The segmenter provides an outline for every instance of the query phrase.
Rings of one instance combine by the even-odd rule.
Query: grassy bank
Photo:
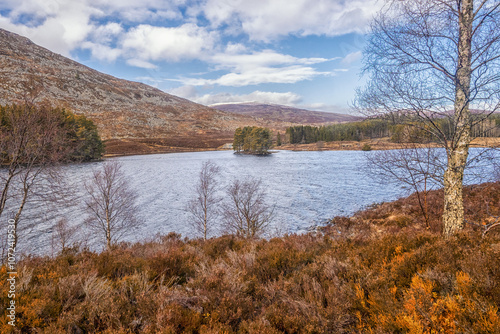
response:
[[[342,141],[322,142],[306,144],[284,144],[278,147],[274,147],[274,149],[301,151],[326,151],[349,150],[363,150],[364,145],[369,145],[371,150],[387,150],[408,148],[408,144],[401,144],[392,142],[388,136],[387,138],[368,139],[361,141]],[[476,138],[471,142],[471,147],[500,147],[500,138],[493,137],[491,138]],[[417,147],[427,147],[432,146],[437,147],[441,147],[440,145],[434,144],[413,144]]]
[[[433,203],[429,211],[430,227],[426,229],[414,196],[394,202],[379,205],[350,217],[336,217],[321,232],[263,240],[244,240],[228,235],[206,241],[181,239],[175,233],[143,244],[123,244],[111,251],[97,253],[69,248],[56,257],[32,257],[21,260],[18,267],[19,276],[17,288],[17,328],[12,332],[65,333],[364,333],[500,333],[500,231],[493,230],[483,238],[481,228],[472,224],[461,234],[446,240],[440,236],[439,207],[440,191],[428,194]],[[500,214],[500,182],[466,188],[467,220],[480,224]],[[7,297],[6,267],[2,267],[0,274],[2,314],[6,313]],[[3,315],[0,321],[0,333],[13,331]]]
[[[115,139],[105,141],[106,150],[105,157],[111,157],[133,155],[156,154],[191,152],[222,150],[223,144],[232,143],[232,137],[226,136],[224,137],[207,137],[208,139],[196,141],[196,138],[189,138],[189,142],[186,138],[134,139]],[[283,144],[280,146],[274,146],[273,149],[278,150],[307,151],[326,151],[349,150],[363,150],[363,145],[369,145],[370,149],[375,150],[388,150],[405,148],[404,145],[391,142],[389,138],[382,138],[359,141],[346,141],[324,142],[308,144]],[[471,147],[500,147],[500,138],[475,138],[471,144]],[[423,148],[429,145],[422,145]]]
[[[232,133],[224,133],[220,134],[209,134],[194,136],[178,136],[170,138],[164,138],[136,139],[132,138],[124,139],[110,139],[105,141],[105,146],[106,150],[105,155],[109,157],[114,156],[172,153],[187,152],[208,151],[215,150],[226,143],[232,142],[233,138]]]

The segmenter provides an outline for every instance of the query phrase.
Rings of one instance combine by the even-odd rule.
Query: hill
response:
[[[293,123],[296,124],[319,124],[328,123],[349,122],[361,120],[361,117],[354,116],[345,114],[315,111],[274,104],[266,104],[251,102],[247,103],[234,103],[210,105],[214,108],[223,111],[259,118],[268,121]]]
[[[124,80],[99,72],[39,46],[22,36],[0,29],[0,105],[23,102],[24,100],[49,101],[53,105],[67,108],[77,113],[84,114],[96,122],[103,139],[110,140],[108,148],[136,153],[157,149],[167,149],[173,146],[196,148],[216,147],[232,139],[232,132],[239,126],[260,124],[252,118],[213,109],[166,93],[158,89],[141,83]]]

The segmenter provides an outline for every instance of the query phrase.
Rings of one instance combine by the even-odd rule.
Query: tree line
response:
[[[384,120],[367,120],[369,121],[344,123],[328,125],[317,127],[307,125],[293,126],[286,129],[285,135],[290,144],[297,144],[302,143],[306,144],[321,141],[331,142],[332,141],[360,141],[364,139],[386,137],[390,135],[390,123]]]
[[[431,130],[417,120],[402,120],[399,116],[397,120],[386,118],[372,119],[356,122],[342,123],[322,126],[318,127],[306,125],[292,126],[287,128],[285,133],[286,139],[290,144],[307,144],[322,141],[328,142],[337,141],[361,141],[367,139],[372,139],[389,137],[392,142],[403,143],[417,143],[438,141],[437,137],[433,135]],[[474,137],[500,137],[500,115],[494,114],[484,119],[480,119],[471,125],[471,132]],[[445,118],[435,120],[435,125],[441,129],[442,133],[450,135],[453,130],[450,120]]]

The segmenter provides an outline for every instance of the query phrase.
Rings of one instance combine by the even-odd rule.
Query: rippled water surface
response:
[[[226,185],[234,179],[249,176],[260,178],[267,189],[269,202],[276,205],[274,227],[293,233],[305,231],[313,225],[321,223],[337,215],[349,215],[373,203],[393,200],[406,194],[405,190],[398,185],[374,181],[366,172],[365,152],[353,151],[298,152],[281,151],[266,157],[243,155],[236,155],[229,151],[182,153],[171,154],[135,156],[114,158],[122,163],[124,171],[129,178],[131,185],[138,194],[140,228],[126,239],[132,241],[150,239],[157,233],[164,234],[173,231],[189,237],[194,236],[189,225],[189,213],[185,210],[186,204],[193,195],[193,189],[203,162],[211,160],[221,166],[223,170],[221,182]],[[29,232],[28,248],[33,250],[47,247],[54,222],[64,216],[68,217],[71,224],[81,224],[85,217],[82,208],[77,205],[65,210],[52,207],[45,212],[36,227]],[[64,168],[75,188],[83,189],[82,184],[94,168],[99,167],[99,162],[68,166]],[[26,219],[34,219],[27,214]],[[78,233],[89,234],[83,230]]]
[[[261,179],[267,189],[269,202],[276,205],[276,222],[286,225],[291,232],[302,231],[313,224],[322,222],[336,215],[350,214],[371,203],[393,199],[402,194],[401,188],[390,185],[381,190],[379,183],[374,183],[364,171],[365,158],[362,152],[298,152],[284,151],[265,157],[246,155],[237,155],[226,151],[218,152],[188,153],[117,158],[124,163],[124,171],[133,177],[133,185],[139,192],[141,215],[148,227],[161,232],[175,231],[185,235],[190,235],[190,228],[183,223],[190,219],[185,209],[186,202],[193,196],[193,191],[202,163],[207,160],[211,160],[223,168],[222,183],[227,184],[234,179],[249,176]]]

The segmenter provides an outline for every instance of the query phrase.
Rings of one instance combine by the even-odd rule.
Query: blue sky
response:
[[[219,103],[251,101],[282,104],[316,110],[348,112],[348,106],[354,97],[354,90],[364,82],[360,77],[361,53],[369,23],[381,4],[376,0],[167,0],[0,0],[0,27],[27,37],[42,46],[103,72],[120,78],[143,82],[173,94],[207,105]]]

